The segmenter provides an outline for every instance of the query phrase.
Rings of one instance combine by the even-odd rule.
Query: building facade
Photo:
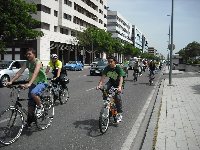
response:
[[[35,40],[32,40],[21,43],[19,42],[14,45],[13,47],[8,47],[7,54],[2,55],[0,59],[7,59],[9,58],[14,59],[18,58],[23,59],[24,57],[24,50],[29,47],[33,47],[33,48],[37,49],[37,57],[42,60],[43,64],[46,65],[50,59],[50,54],[54,53],[58,54],[60,60],[61,60],[65,63],[71,60],[79,60],[85,63],[89,63],[90,51],[83,48],[79,47],[77,37],[77,32],[82,32],[87,28],[93,26],[106,30],[107,24],[107,0],[47,0],[25,0],[28,2],[34,2],[37,6],[37,14],[32,16],[41,22],[40,27],[36,29],[43,32],[45,36],[40,37]],[[8,56],[9,53],[12,56]]]
[[[132,30],[131,26],[132,26],[130,22],[125,19],[118,11],[114,11],[108,10],[107,15],[107,31],[111,33],[113,38],[115,38],[119,40],[123,43],[128,43],[133,44],[132,39],[131,41]],[[118,58],[119,61],[122,61],[122,55],[116,54],[115,54]]]
[[[143,34],[142,33],[136,25],[132,25],[132,37],[131,38],[133,42],[133,46],[141,50],[142,52],[143,46]]]
[[[148,47],[148,53],[153,55],[156,56],[157,52],[157,50],[153,47]]]

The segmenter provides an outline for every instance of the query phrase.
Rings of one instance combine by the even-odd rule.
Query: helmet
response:
[[[58,58],[57,54],[52,54],[51,56],[52,60],[54,58]]]

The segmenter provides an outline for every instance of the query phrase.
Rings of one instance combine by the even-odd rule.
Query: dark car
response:
[[[102,73],[104,69],[107,65],[108,64],[107,61],[98,61],[96,65],[91,66],[90,70],[90,74],[91,76],[94,75],[102,75]]]

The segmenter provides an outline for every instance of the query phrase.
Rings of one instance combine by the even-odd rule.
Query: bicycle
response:
[[[152,85],[153,83],[154,77],[155,79],[153,71],[150,70],[149,79],[149,85]]]
[[[29,100],[20,98],[20,96],[21,86],[11,85],[12,86],[7,87],[11,89],[10,95],[11,101],[12,101],[14,105],[8,106],[10,107],[0,113],[0,143],[6,146],[11,144],[15,142],[20,136],[26,123],[27,122],[23,119],[25,114],[28,118],[28,110],[25,109],[20,102],[21,101]],[[38,129],[39,130],[43,130],[49,127],[50,126],[53,119],[54,113],[54,108],[52,104],[52,96],[51,92],[49,92],[50,87],[48,86],[40,96],[43,107],[44,108],[41,115],[40,116],[36,116],[36,109],[32,116],[34,117],[30,117],[35,124]]]
[[[115,103],[115,99],[113,98],[117,91],[117,88],[112,87],[108,90],[104,87],[99,89],[102,91],[103,95],[103,106],[100,112],[99,121],[99,128],[101,133],[105,133],[108,129],[108,128],[111,118],[113,118],[113,123],[117,123],[117,119],[116,117],[118,113],[117,112],[116,104]]]
[[[66,103],[69,99],[69,93],[67,85],[69,83],[69,79],[65,79],[61,81],[57,80],[49,79],[47,79],[52,81],[49,83],[51,87],[51,89],[53,96],[53,104],[55,104],[56,100],[59,100],[61,105]]]
[[[127,78],[128,76],[128,67],[127,66],[123,66],[123,69],[126,75]]]
[[[134,69],[133,76],[133,81],[136,82],[138,78],[139,73],[138,69]]]

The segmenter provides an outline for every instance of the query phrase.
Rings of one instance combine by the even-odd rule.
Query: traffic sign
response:
[[[175,49],[175,45],[173,43],[172,48],[173,51]],[[169,50],[171,50],[171,44],[169,44],[168,47]]]

